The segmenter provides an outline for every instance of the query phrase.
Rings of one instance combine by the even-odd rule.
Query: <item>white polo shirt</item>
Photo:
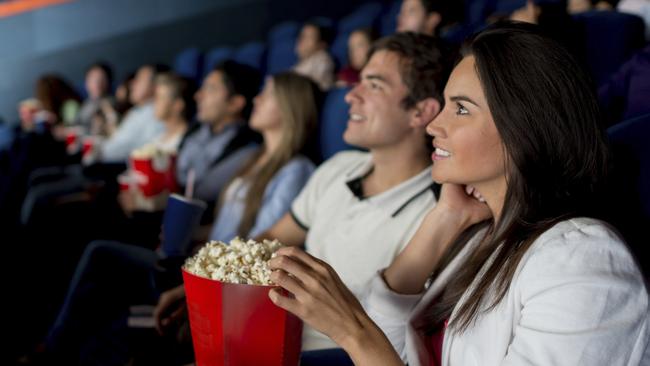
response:
[[[339,153],[321,165],[292,204],[291,213],[297,224],[307,230],[306,245],[307,252],[329,263],[352,292],[360,299],[368,287],[370,281],[377,270],[387,267],[408,242],[419,226],[424,216],[436,203],[430,166],[410,179],[380,194],[363,198],[361,191],[361,180],[373,170],[371,153],[348,151]],[[310,350],[339,347],[327,337],[305,325],[303,336],[303,350]]]

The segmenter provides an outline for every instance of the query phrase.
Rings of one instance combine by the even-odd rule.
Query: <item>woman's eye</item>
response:
[[[459,115],[465,115],[469,114],[469,112],[462,104],[458,103],[457,104],[457,109],[456,114]]]

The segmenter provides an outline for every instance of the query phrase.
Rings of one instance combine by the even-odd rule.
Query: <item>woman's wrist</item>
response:
[[[451,236],[456,236],[471,226],[471,216],[464,214],[461,210],[455,209],[444,204],[438,204],[428,213],[426,220],[432,222],[434,222],[444,227],[446,231],[450,232]]]
[[[357,366],[364,365],[375,365],[379,364],[390,365],[401,365],[403,364],[389,341],[380,329],[368,318],[366,326],[359,326],[350,332],[338,343],[346,352]]]

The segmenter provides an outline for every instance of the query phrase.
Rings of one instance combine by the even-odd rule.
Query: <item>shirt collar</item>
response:
[[[437,184],[432,181],[431,174],[431,164],[421,172],[396,186],[386,191],[374,196],[367,197],[363,194],[362,181],[373,171],[374,167],[371,155],[368,154],[367,159],[350,168],[346,174],[346,178],[345,182],[347,187],[357,199],[366,201],[374,205],[389,208],[391,213],[391,217],[395,217],[407,207],[411,203],[430,190],[436,199]]]

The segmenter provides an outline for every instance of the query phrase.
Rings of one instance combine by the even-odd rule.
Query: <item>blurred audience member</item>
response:
[[[170,152],[176,152],[180,145],[182,138],[188,130],[188,126],[193,120],[196,109],[194,98],[196,90],[195,82],[190,79],[170,73],[159,75],[156,80],[154,99],[154,113],[156,118],[163,122],[166,130],[153,141],[160,149]]]
[[[337,75],[337,80],[336,84],[340,87],[353,85],[359,82],[360,78],[360,71],[366,62],[368,53],[372,44],[378,37],[377,33],[371,28],[364,28],[353,31],[348,38],[348,64],[341,69]]]
[[[88,97],[83,103],[75,121],[77,125],[83,126],[86,131],[90,130],[93,118],[98,111],[102,108],[102,103],[110,102],[111,98],[110,96],[112,84],[112,70],[108,64],[102,62],[98,62],[93,64],[87,69],[85,77],[85,86]]]
[[[73,124],[79,111],[80,101],[81,100],[78,94],[64,79],[57,75],[51,74],[47,74],[38,79],[35,86],[35,97],[39,100],[43,107],[50,114],[47,118],[49,123],[62,123],[65,125]]]
[[[260,88],[261,76],[255,68],[230,61],[226,61],[216,67],[207,75],[195,97],[197,104],[197,120],[202,124],[184,142],[179,152],[177,161],[176,178],[182,188],[189,188],[195,197],[208,203],[212,207],[224,186],[257,149],[258,135],[249,129],[247,122],[252,106],[252,100]]]
[[[172,73],[160,74],[156,79],[154,102],[154,114],[165,126],[164,132],[156,137],[152,142],[139,149],[157,150],[167,158],[172,155],[176,155],[183,139],[194,116],[196,109],[193,97],[196,91],[195,83],[190,79],[182,77]],[[126,190],[120,192],[118,199],[123,210],[128,214],[135,210],[156,211],[164,208],[164,204],[170,192],[166,191],[150,199],[142,197],[138,190]]]
[[[409,31],[429,35],[438,35],[446,29],[462,21],[464,12],[464,2],[460,0],[403,0],[397,20],[397,32],[405,32]]]
[[[303,26],[296,43],[296,47],[295,51],[298,57],[298,62],[292,69],[299,74],[309,77],[317,83],[322,90],[328,90],[334,84],[334,62],[327,50],[333,36],[331,27],[323,24],[317,21],[308,21]]]
[[[126,115],[115,131],[96,150],[96,159],[101,162],[125,162],[133,150],[150,142],[164,130],[164,125],[155,117],[153,103],[154,81],[157,74],[168,71],[168,67],[162,65],[148,64],[139,68],[134,79],[130,96],[130,101],[134,106]]]
[[[594,10],[611,10],[615,9],[620,0],[569,0],[567,5],[567,9],[569,13],[574,14]]]
[[[133,105],[130,100],[131,91],[133,82],[135,78],[135,72],[130,72],[124,79],[117,87],[115,91],[115,111],[121,115],[124,115]]]

